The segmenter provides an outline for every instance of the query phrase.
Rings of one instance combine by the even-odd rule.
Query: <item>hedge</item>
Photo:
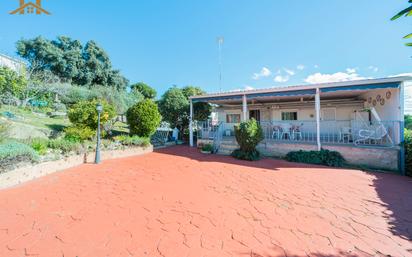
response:
[[[293,162],[295,162],[315,164],[323,165],[335,167],[340,167],[344,165],[345,161],[341,154],[339,152],[335,151],[331,151],[323,149],[320,150],[322,151],[304,151],[302,150],[289,152],[286,156],[286,160]]]

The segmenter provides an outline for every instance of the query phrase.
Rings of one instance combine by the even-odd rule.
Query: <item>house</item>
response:
[[[25,68],[26,66],[25,62],[15,58],[5,55],[0,53],[0,67],[7,67],[16,72],[20,74]]]
[[[50,13],[44,9],[43,9],[41,4],[41,0],[36,0],[36,2],[34,3],[30,1],[26,3],[25,4],[25,0],[20,0],[19,3],[20,4],[19,8],[16,9],[10,12],[10,14],[24,14],[26,13],[31,14],[35,13],[37,15],[43,14],[50,15]]]
[[[259,122],[264,131],[264,140],[257,148],[264,154],[270,156],[285,156],[288,152],[298,150],[313,150],[328,149],[340,152],[349,163],[390,170],[403,170],[403,150],[402,146],[404,126],[404,89],[412,77],[394,77],[390,78],[373,79],[331,83],[293,86],[264,89],[217,93],[191,97],[191,118],[196,110],[193,110],[193,102],[205,102],[213,104],[217,118],[207,121],[190,121],[190,145],[194,147],[194,132],[197,132],[197,143],[211,143],[217,152],[223,154],[230,154],[237,146],[234,136],[234,126],[242,121],[254,118]]]

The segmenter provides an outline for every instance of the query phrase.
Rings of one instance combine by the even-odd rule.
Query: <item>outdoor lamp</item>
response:
[[[103,106],[99,103],[96,105],[96,109],[98,114],[98,118],[97,135],[97,142],[95,156],[95,164],[99,164],[100,162],[100,116],[103,110]]]

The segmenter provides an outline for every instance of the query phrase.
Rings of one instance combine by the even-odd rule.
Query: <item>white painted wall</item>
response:
[[[6,56],[0,54],[0,67],[7,67],[18,73],[22,72],[23,67],[24,69],[24,64]]]

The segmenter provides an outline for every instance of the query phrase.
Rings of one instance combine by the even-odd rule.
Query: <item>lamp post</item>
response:
[[[100,117],[102,110],[103,112],[103,107],[99,102],[96,106],[96,109],[98,113],[98,119],[97,136],[97,142],[95,156],[95,164],[99,164],[100,162]]]

